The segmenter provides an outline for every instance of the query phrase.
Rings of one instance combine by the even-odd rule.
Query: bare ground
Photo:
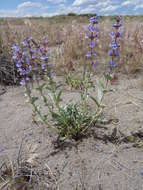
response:
[[[56,189],[63,190],[139,190],[143,190],[143,145],[139,148],[135,147],[137,141],[132,143],[130,142],[123,141],[119,143],[108,141],[104,141],[104,139],[98,139],[95,131],[92,129],[93,133],[86,138],[84,138],[78,142],[70,141],[65,142],[59,149],[53,142],[56,138],[45,126],[38,126],[32,123],[31,115],[32,113],[30,105],[25,102],[25,98],[23,94],[24,90],[20,87],[8,87],[5,93],[1,93],[0,100],[0,165],[6,157],[13,159],[17,157],[20,145],[23,138],[23,143],[22,154],[26,156],[29,155],[32,148],[35,155],[35,164],[42,168],[46,168],[50,169],[53,180],[52,182],[47,178],[45,180],[46,184],[43,190],[50,189],[49,186],[56,187]],[[130,136],[132,132],[136,134],[143,132],[143,82],[142,73],[129,77],[120,74],[118,83],[114,85],[110,86],[111,91],[108,92],[103,103],[106,105],[105,112],[106,117],[113,119],[111,123],[105,126],[107,130],[96,130],[100,133],[110,134],[116,127],[119,134],[124,134],[122,137]],[[76,93],[72,94],[70,92],[66,92],[65,98],[69,99],[75,96],[76,99]],[[143,143],[143,139],[139,139],[139,143]]]

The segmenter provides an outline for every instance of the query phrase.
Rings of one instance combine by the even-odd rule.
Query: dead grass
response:
[[[8,157],[2,160],[4,160],[2,164],[0,164],[0,190],[32,190],[36,189],[39,190],[52,189],[56,189],[58,190],[58,185],[57,181],[56,174],[52,172],[51,168],[46,163],[42,163],[43,165],[41,166],[38,161],[35,161],[40,157],[37,153],[37,147],[36,145],[26,146],[25,142],[26,141],[22,140],[18,153],[17,157],[15,159],[11,159],[7,156]],[[26,149],[24,148],[27,147]]]
[[[14,83],[18,77],[14,68],[14,66],[11,60],[11,51],[10,47],[13,42],[17,42],[18,43],[27,36],[31,35],[37,40],[35,41],[40,41],[41,37],[48,34],[49,38],[49,45],[51,49],[52,55],[51,63],[55,65],[57,71],[61,70],[65,71],[66,66],[70,62],[74,62],[75,67],[79,68],[79,65],[86,63],[85,56],[87,49],[87,43],[84,37],[85,35],[85,30],[88,24],[88,17],[76,16],[58,16],[60,17],[46,18],[16,19],[1,19],[0,24],[1,28],[0,37],[0,62],[2,63],[0,68],[1,82],[3,78],[3,83],[9,83],[9,81],[13,81],[10,83]],[[140,17],[124,17],[123,38],[121,42],[121,51],[120,70],[124,73],[134,73],[141,69],[143,57],[143,25]],[[100,35],[99,46],[97,52],[99,59],[99,64],[105,69],[108,58],[109,40],[109,33],[112,29],[112,22],[113,18],[107,17],[102,17],[99,25],[100,31]]]

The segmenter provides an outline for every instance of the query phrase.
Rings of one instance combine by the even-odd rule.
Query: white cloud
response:
[[[16,10],[4,10],[0,9],[0,17],[8,17],[6,16],[13,17],[36,16],[49,16],[62,14],[66,14],[70,12],[73,12],[78,14],[89,13],[96,13],[100,15],[104,15],[123,14],[139,14],[137,13],[143,14],[143,0],[116,0],[74,0],[73,3],[69,3],[69,1],[67,0],[45,0],[45,3],[39,3],[43,1],[38,2],[35,0],[35,2],[31,1],[25,0],[26,1],[18,5],[15,9]],[[52,4],[52,8],[51,10],[51,6]]]
[[[143,9],[143,2],[142,4],[136,5],[134,9],[134,10]]]
[[[126,6],[130,4],[130,1],[128,0],[124,2],[123,1],[122,6]]]
[[[133,7],[133,11],[137,11],[141,9],[143,9],[143,0],[127,0],[121,4],[123,5],[121,6],[132,6]]]
[[[136,10],[142,8],[143,8],[143,0],[125,0],[125,2],[123,2],[121,6],[134,6],[134,8],[132,9]]]
[[[67,2],[67,0],[47,0],[48,3],[57,4],[61,4],[62,2],[62,4]]]
[[[107,1],[102,1],[98,2],[95,6],[97,7],[95,8],[107,7],[110,3],[111,5],[111,0],[105,0]]]
[[[97,0],[76,0],[74,1],[72,6],[75,7],[80,7],[81,9],[80,13],[98,13],[106,15],[109,14],[113,14],[113,13],[116,9],[120,8],[121,2],[119,5],[119,1],[116,1],[116,3],[111,0],[99,0],[101,1]]]
[[[71,5],[74,7],[80,7],[80,13],[95,13],[103,15],[123,14],[135,14],[139,12],[141,15],[141,11],[143,8],[143,0],[126,0],[122,2],[121,0],[102,0],[74,0],[73,4]],[[136,13],[134,12],[135,10],[136,12]],[[143,10],[142,13],[143,15]]]
[[[42,15],[45,11],[46,13],[48,9],[48,6],[46,6],[40,3],[36,2],[35,2],[28,1],[24,2],[18,5],[15,10],[0,10],[0,17],[17,17],[38,16]]]
[[[104,13],[105,11],[105,13],[114,11],[118,8],[120,7],[117,5],[112,6],[114,5],[112,5],[110,5],[105,8],[100,9],[100,12]]]
[[[17,7],[18,10],[21,10],[29,8],[42,8],[42,4],[40,3],[28,1],[26,2],[25,2],[21,4],[20,3]]]
[[[73,6],[82,6],[88,4],[88,5],[91,4],[95,4],[96,2],[96,0],[76,0],[73,2]]]
[[[99,0],[101,1],[97,0],[74,0],[73,5],[74,6],[78,6],[89,5],[94,4],[94,5],[98,4],[101,5],[102,8],[103,6],[108,4],[109,5],[116,6],[117,4],[121,6],[120,7],[129,5],[133,5],[137,6],[141,5],[142,7],[143,3],[143,0],[125,0],[125,1],[121,3],[121,1],[117,0],[118,1],[112,0]]]

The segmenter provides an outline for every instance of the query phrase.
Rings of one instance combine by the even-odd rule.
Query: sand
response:
[[[37,125],[32,122],[32,113],[31,106],[26,102],[26,98],[24,96],[24,89],[21,87],[6,87],[6,93],[0,93],[0,165],[7,157],[10,159],[16,159],[23,138],[22,149],[22,155],[27,156],[31,153],[31,147],[35,147],[33,152],[36,154],[35,159],[35,165],[42,168],[49,167],[53,174],[53,181],[45,178],[46,182],[50,186],[45,185],[44,190],[48,189],[71,190],[139,190],[143,190],[143,148],[137,148],[135,142],[132,143],[123,141],[119,144],[115,141],[106,140],[97,138],[96,132],[100,134],[102,132],[101,136],[111,134],[113,129],[117,128],[119,134],[123,133],[126,137],[133,133],[137,134],[139,131],[143,131],[143,72],[130,76],[119,74],[119,81],[110,87],[111,91],[106,94],[104,102],[106,106],[104,114],[107,118],[112,118],[114,122],[111,122],[107,125],[105,125],[106,129],[93,129],[91,134],[77,142],[70,140],[66,141],[61,147],[57,147],[55,143],[53,143],[56,139],[56,134],[51,133],[49,129],[45,126]],[[72,93],[69,91],[65,91],[64,99],[67,101],[72,97],[76,98],[76,93]]]

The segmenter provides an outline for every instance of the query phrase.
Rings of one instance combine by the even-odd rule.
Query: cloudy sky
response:
[[[142,14],[143,16],[143,0],[28,0],[0,0],[0,17],[14,17],[35,16],[49,16],[61,14],[65,14],[70,12],[81,13],[96,13],[100,15],[112,15],[119,14],[126,15],[124,14],[133,15],[138,15]]]

